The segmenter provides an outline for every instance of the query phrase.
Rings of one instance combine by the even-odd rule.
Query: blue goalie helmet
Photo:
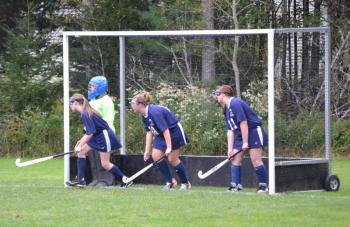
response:
[[[95,76],[89,81],[88,98],[90,100],[91,100],[99,96],[106,94],[106,93],[108,89],[108,82],[105,76]]]

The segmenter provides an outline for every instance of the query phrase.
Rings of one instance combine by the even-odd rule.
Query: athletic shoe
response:
[[[133,181],[126,183],[121,183],[120,187],[123,188],[127,188],[133,184]]]
[[[190,181],[189,183],[189,180],[187,184],[181,184],[181,188],[180,186],[179,190],[187,190],[191,189],[191,186],[192,188]]]
[[[235,183],[231,182],[231,186],[228,188],[228,192],[233,192],[233,193],[241,191],[243,188],[241,184],[236,185]]]
[[[258,190],[257,188],[257,193],[267,193],[268,191],[268,187],[265,185],[259,185]]]
[[[86,181],[84,180],[74,180],[72,181],[67,181],[66,184],[67,186],[74,187],[82,188],[86,187]]]
[[[170,190],[174,189],[174,184],[169,182],[167,182],[165,186],[163,186],[162,190]]]

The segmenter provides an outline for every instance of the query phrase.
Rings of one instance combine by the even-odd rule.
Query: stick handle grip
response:
[[[230,161],[238,154],[242,152],[242,150],[239,151],[235,153],[231,156],[228,158],[226,158]]]
[[[57,154],[52,156],[52,158],[55,158],[60,157],[65,155],[74,153],[74,151],[68,151],[70,152],[65,152]]]

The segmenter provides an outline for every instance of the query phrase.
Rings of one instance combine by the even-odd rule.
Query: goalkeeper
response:
[[[91,106],[101,115],[102,119],[106,121],[114,133],[116,132],[114,124],[115,113],[114,104],[112,98],[108,94],[108,82],[105,76],[95,76],[90,79],[88,86],[88,99]],[[94,152],[90,152],[89,159],[91,166],[91,170],[93,181],[89,184],[92,186],[103,186],[110,185],[114,184],[113,179],[108,171],[106,171],[102,168],[101,163],[99,159],[100,157],[97,151],[92,151]],[[121,178],[116,180],[121,181]]]

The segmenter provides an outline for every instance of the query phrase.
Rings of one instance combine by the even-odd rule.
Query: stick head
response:
[[[200,169],[200,171],[198,171],[198,177],[201,179],[205,178],[203,177],[203,173]]]
[[[128,183],[128,177],[124,176],[123,177],[122,179],[123,183]]]
[[[22,167],[20,164],[20,158],[17,158],[15,162],[17,167]]]

